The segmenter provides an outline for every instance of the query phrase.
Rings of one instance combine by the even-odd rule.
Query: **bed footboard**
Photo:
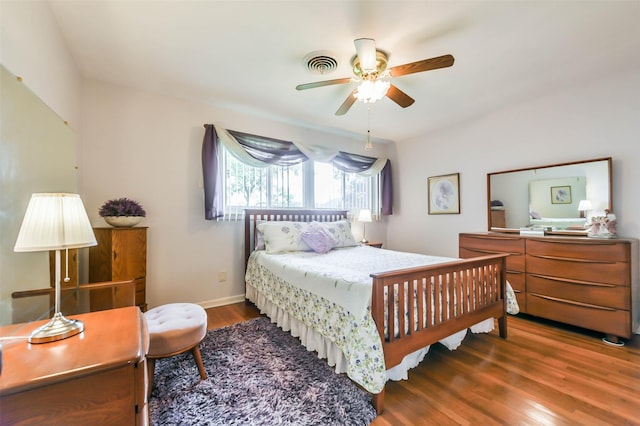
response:
[[[434,343],[454,333],[467,328],[485,319],[493,317],[498,319],[500,336],[507,338],[506,311],[506,255],[492,255],[420,267],[373,274],[372,303],[372,314],[382,341],[387,369],[399,364],[405,356],[421,348]]]

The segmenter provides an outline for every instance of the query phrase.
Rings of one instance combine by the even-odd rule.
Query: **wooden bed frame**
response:
[[[507,338],[506,304],[506,255],[491,255],[414,268],[393,271],[371,275],[373,280],[371,312],[381,338],[387,370],[399,364],[405,356],[428,345],[436,343],[446,337],[492,317],[498,319],[499,333],[502,338]],[[245,213],[245,256],[247,261],[254,247],[255,225],[261,221],[331,222],[347,218],[347,210],[269,210],[247,209]],[[379,414],[383,412],[384,390],[373,396],[373,404]],[[417,298],[418,307],[416,311],[414,298],[404,296],[415,292],[422,296]],[[385,308],[384,295],[396,293],[396,298],[389,297]],[[393,318],[399,311],[397,327]],[[389,331],[385,333],[384,324],[389,324]],[[404,311],[409,313],[406,325]]]

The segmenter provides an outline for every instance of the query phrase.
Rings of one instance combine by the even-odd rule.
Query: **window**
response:
[[[244,208],[324,208],[352,210],[355,214],[359,209],[368,208],[375,212],[379,210],[379,176],[367,177],[352,173],[342,172],[331,164],[311,161],[285,166],[272,165],[265,167],[255,167],[244,164],[224,149],[224,183],[225,217],[234,219],[242,216]]]

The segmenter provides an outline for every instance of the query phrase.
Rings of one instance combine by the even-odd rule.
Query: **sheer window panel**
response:
[[[309,161],[291,166],[282,166],[272,165],[260,168],[246,165],[224,149],[224,159],[225,179],[224,183],[225,211],[224,220],[239,220],[243,218],[245,208],[325,208],[349,210],[352,215],[357,215],[360,209],[369,208],[376,217],[380,207],[380,180],[378,176],[365,177],[352,173],[344,173],[329,163],[313,162]]]

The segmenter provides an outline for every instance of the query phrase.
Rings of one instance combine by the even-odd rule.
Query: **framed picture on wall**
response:
[[[550,186],[551,194],[551,204],[572,204],[571,190],[571,186]]]
[[[460,214],[459,181],[459,173],[452,174],[430,177],[428,179],[428,214]]]

